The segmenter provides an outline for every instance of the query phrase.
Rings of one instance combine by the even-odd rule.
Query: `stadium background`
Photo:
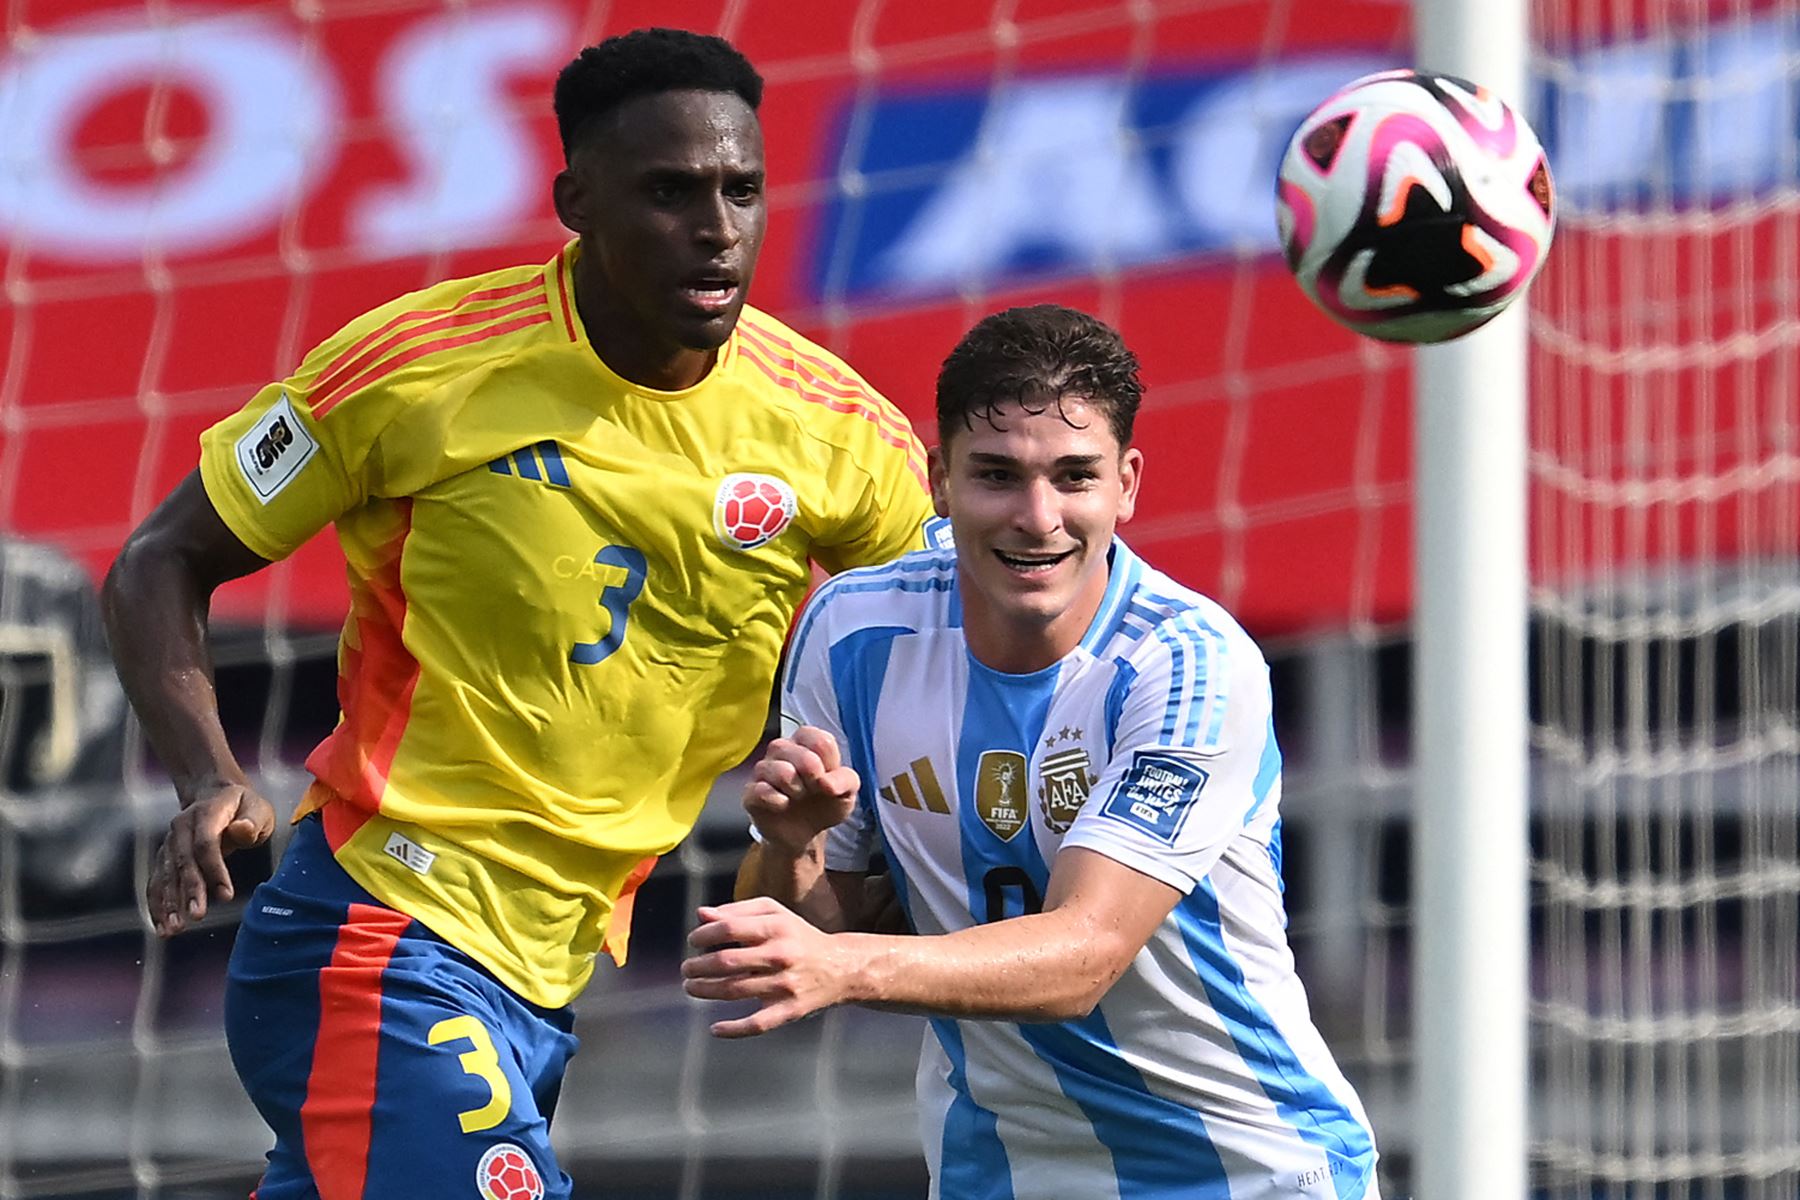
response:
[[[91,588],[130,528],[194,463],[196,435],[353,314],[437,278],[547,257],[563,237],[547,204],[558,155],[546,96],[556,70],[578,46],[640,24],[673,24],[730,35],[765,73],[772,230],[751,299],[840,352],[925,428],[935,364],[971,319],[1006,304],[1055,298],[1112,320],[1142,355],[1151,392],[1139,429],[1150,462],[1133,545],[1238,613],[1270,650],[1289,778],[1285,830],[1293,940],[1321,1022],[1369,1104],[1383,1149],[1386,1194],[1407,1194],[1409,1145],[1410,368],[1407,353],[1343,334],[1309,307],[1275,258],[1271,186],[1282,143],[1305,109],[1343,80],[1410,59],[1407,5],[1386,0],[1016,0],[991,4],[741,0],[319,0],[290,4],[12,0],[0,8],[0,221],[7,235],[0,341],[0,1196],[241,1195],[265,1142],[219,1043],[218,981],[230,920],[163,946],[144,933],[132,897],[173,799],[127,722],[98,634]],[[1553,158],[1564,222],[1533,311],[1534,1163],[1547,1196],[1800,1195],[1794,814],[1797,309],[1800,4],[1762,0],[1538,0],[1532,114]],[[640,904],[633,960],[582,1001],[582,1052],[559,1114],[559,1143],[586,1195],[888,1197],[921,1192],[909,1090],[919,1027],[900,1017],[838,1012],[748,1046],[712,1044],[672,980],[692,905],[724,889],[744,834],[727,780],[693,841],[659,867]],[[324,537],[215,602],[219,687],[232,740],[278,805],[298,798],[300,757],[333,721],[333,635],[345,601],[336,544]],[[249,883],[269,862],[251,854],[236,868]]]

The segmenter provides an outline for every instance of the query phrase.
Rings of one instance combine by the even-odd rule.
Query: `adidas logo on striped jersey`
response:
[[[489,461],[488,467],[493,473],[537,481],[564,488],[571,487],[570,480],[559,448],[555,442],[547,440]]]
[[[902,807],[946,814],[951,810],[929,757],[922,757],[911,762],[909,771],[896,776],[878,790],[883,801]]]

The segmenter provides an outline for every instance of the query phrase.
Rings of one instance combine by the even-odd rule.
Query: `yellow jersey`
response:
[[[922,544],[932,523],[923,449],[903,415],[835,357],[748,306],[708,376],[685,392],[655,392],[612,373],[591,347],[573,303],[574,242],[547,264],[441,283],[358,318],[202,438],[201,475],[214,507],[248,548],[275,561],[334,521],[347,564],[352,602],[339,651],[340,724],[307,760],[314,782],[300,811],[320,810],[337,860],[371,894],[431,927],[531,1002],[560,1007],[582,990],[601,949],[624,961],[630,895],[654,861],[690,832],[714,778],[749,754],[760,736],[785,635],[811,581],[811,560],[831,571],[885,561]]]

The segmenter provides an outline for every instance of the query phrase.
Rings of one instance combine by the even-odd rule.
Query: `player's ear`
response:
[[[553,205],[559,220],[566,228],[578,234],[587,233],[588,226],[589,198],[580,177],[572,167],[567,167],[554,177],[552,188]]]
[[[946,481],[947,469],[943,446],[935,446],[928,450],[928,474],[930,489],[936,515],[942,518],[949,518]]]
[[[1120,471],[1121,497],[1117,512],[1116,523],[1122,524],[1130,520],[1134,514],[1137,495],[1141,480],[1143,464],[1143,454],[1135,447],[1127,447],[1120,456]]]

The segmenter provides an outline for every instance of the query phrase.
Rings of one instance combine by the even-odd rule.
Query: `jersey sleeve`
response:
[[[803,725],[816,727],[830,734],[837,742],[844,761],[856,769],[863,783],[855,806],[846,820],[826,832],[825,867],[838,871],[867,871],[875,848],[876,829],[867,764],[859,762],[844,724],[832,667],[833,647],[829,584],[813,598],[797,630],[779,694],[781,732],[787,738]]]
[[[1278,804],[1280,756],[1274,739],[1267,664],[1253,643],[1240,632],[1227,633],[1196,623],[1163,627],[1133,659],[1134,676],[1121,711],[1111,760],[1061,845],[1086,847],[1187,893],[1211,870],[1233,839]]]
[[[311,353],[291,377],[261,389],[244,408],[203,432],[201,439],[200,471],[208,496],[226,524],[253,552],[271,560],[283,559],[325,526],[380,491],[378,437],[394,411],[393,399],[382,385],[345,393],[345,364],[355,366],[355,340],[366,317],[335,335]]]
[[[853,567],[884,564],[911,550],[948,545],[948,524],[936,515],[926,484],[924,448],[903,415],[884,399],[885,420],[872,426],[855,453],[858,479],[845,479],[846,490],[856,498],[837,530],[814,543],[813,555],[825,570],[834,573]]]

